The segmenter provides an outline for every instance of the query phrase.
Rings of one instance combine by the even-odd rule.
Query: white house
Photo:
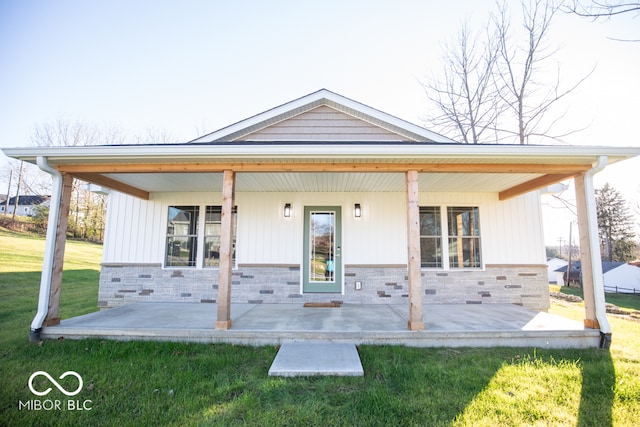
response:
[[[640,149],[612,147],[464,145],[330,91],[321,90],[183,144],[4,149],[9,156],[36,163],[54,176],[59,189],[55,199],[60,211],[51,214],[64,216],[71,176],[112,189],[110,193],[98,305],[107,308],[138,301],[189,301],[196,304],[217,302],[217,329],[231,328],[230,302],[289,303],[341,301],[345,303],[393,303],[409,305],[409,329],[423,329],[422,303],[492,304],[511,303],[543,310],[549,308],[548,277],[538,188],[576,177],[578,206],[585,238],[593,237],[596,224],[592,176],[607,165],[640,154]],[[47,292],[55,298],[59,278],[43,276],[40,308],[31,329],[57,320],[57,304],[46,297]],[[608,333],[601,282],[594,281],[595,303],[587,308],[585,324]],[[55,225],[50,232],[49,262],[54,263]]]
[[[6,199],[0,206],[0,213],[6,213],[8,215],[13,215],[14,211],[20,216],[34,216],[36,212],[36,208],[39,206],[49,206],[50,196],[32,195],[20,195],[22,196],[13,197],[8,200],[8,207]],[[17,197],[18,204],[16,209],[16,199]]]
[[[562,281],[558,281],[558,275],[557,270],[560,268],[568,265],[568,261],[558,258],[547,258],[547,263],[548,279],[549,283],[558,283],[562,284]]]
[[[626,293],[640,293],[640,266],[638,262],[602,262],[602,268],[603,280],[605,292]],[[579,280],[581,269],[581,265],[580,261],[574,261],[572,265],[572,276]],[[556,273],[559,281],[566,276],[567,266],[559,267]]]
[[[635,293],[640,294],[640,267],[635,263],[620,263],[622,264],[608,271],[604,275],[604,284],[606,292]]]

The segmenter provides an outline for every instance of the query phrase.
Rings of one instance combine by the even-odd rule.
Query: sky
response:
[[[118,128],[134,142],[135,135],[155,134],[172,139],[164,142],[184,142],[323,88],[422,126],[431,112],[421,83],[442,69],[442,45],[453,38],[464,20],[479,29],[495,9],[494,0],[427,0],[217,1],[118,0],[100,1],[72,0],[0,0],[0,148],[30,146],[34,126],[59,120],[82,121],[103,128]],[[636,128],[640,110],[640,43],[615,41],[610,39],[640,39],[640,15],[626,15],[599,22],[561,13],[555,19],[549,44],[560,49],[548,66],[551,73],[560,70],[563,81],[572,82],[595,70],[567,101],[562,124],[567,129],[588,128],[564,139],[566,144],[579,145],[640,146]],[[608,181],[633,203],[640,200],[640,158],[612,166],[595,178],[597,187]],[[571,216],[545,206],[545,214],[561,215],[559,220],[549,221],[545,236],[548,244],[567,234]],[[508,0],[514,18],[518,18],[518,1]],[[2,155],[0,168],[6,167],[6,158]]]

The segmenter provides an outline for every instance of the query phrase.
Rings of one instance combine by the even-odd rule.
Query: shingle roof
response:
[[[31,195],[19,195],[18,198],[18,202],[20,206],[39,205],[49,200],[51,196]],[[15,205],[15,201],[16,197],[12,197],[9,201],[9,205]]]

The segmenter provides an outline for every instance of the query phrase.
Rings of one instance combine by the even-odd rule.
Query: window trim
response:
[[[442,220],[442,207],[433,205],[435,206],[419,206],[420,216],[424,213],[426,214],[428,209],[436,211],[437,212],[431,212],[438,221],[437,226],[439,229],[439,234],[422,235],[422,219],[420,219],[420,246],[422,250],[422,243],[423,239],[432,239],[437,242],[436,247],[439,244],[440,253],[439,266],[427,266],[423,265],[423,260],[421,254],[421,269],[431,269],[438,270],[443,269],[444,265],[444,252],[442,235],[443,231]]]
[[[198,266],[198,248],[200,244],[198,235],[200,226],[201,214],[200,206],[196,205],[188,205],[169,205],[167,208],[164,242],[165,240],[165,250],[163,264],[165,268],[192,268]],[[181,238],[185,238],[189,241],[194,240],[195,248],[195,254],[191,254],[188,260],[189,264],[193,263],[193,265],[169,265],[169,243],[170,239],[175,239],[176,237]],[[177,209],[181,211],[191,212],[192,215],[189,220],[188,229],[188,233],[184,234],[176,234],[174,229],[174,233],[169,233],[170,219],[171,209]],[[195,227],[195,233],[192,233],[192,227]]]
[[[205,205],[204,208],[204,216],[202,219],[202,224],[204,224],[201,239],[202,237],[202,247],[201,258],[198,264],[199,268],[206,269],[218,269],[220,265],[214,266],[209,266],[205,265],[206,259],[205,255],[206,245],[206,238],[215,235],[206,235],[206,228],[207,225],[206,220],[206,215],[209,209],[219,209],[221,215],[222,206],[216,205]],[[237,241],[237,206],[234,206],[233,210],[234,218],[233,229],[234,227],[234,233],[232,245],[234,256],[232,254],[232,268],[235,269],[237,265],[237,255],[236,251]]]
[[[196,269],[200,270],[209,269],[219,269],[219,266],[205,266],[205,254],[206,222],[206,215],[209,208],[221,208],[221,205],[199,204],[190,204],[186,203],[182,204],[170,204],[165,207],[164,247],[162,269]],[[195,265],[168,265],[168,253],[169,249],[168,245],[169,209],[178,207],[181,208],[189,207],[198,209],[197,226],[195,237],[196,244]],[[237,215],[238,209],[235,205],[233,210],[234,216],[234,251],[236,250],[237,236]],[[236,256],[233,260],[232,270],[237,268],[237,251]]]
[[[482,218],[481,213],[482,207],[478,204],[451,203],[453,204],[436,204],[420,205],[419,208],[431,208],[438,207],[440,210],[440,226],[441,230],[440,240],[442,255],[442,267],[423,267],[421,258],[421,270],[440,271],[485,271],[484,256],[484,251],[482,235]],[[472,208],[477,209],[478,215],[478,222],[477,226],[478,232],[478,236],[467,236],[470,238],[478,238],[479,258],[479,267],[471,267],[467,266],[459,267],[452,267],[450,257],[449,239],[457,236],[451,236],[449,230],[449,217],[448,219],[449,208]]]

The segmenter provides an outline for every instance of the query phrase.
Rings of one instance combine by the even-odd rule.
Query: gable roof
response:
[[[625,262],[616,262],[602,261],[602,270],[603,274],[604,274],[627,263]],[[577,271],[581,270],[581,261],[573,261],[571,266],[572,274]],[[559,268],[554,271],[558,272],[566,273],[568,268],[568,264],[564,266]]]
[[[22,206],[39,205],[49,200],[50,200],[50,196],[32,195],[19,195],[18,198],[19,205]],[[16,197],[12,197],[9,201],[9,205],[15,205]]]
[[[250,135],[321,107],[328,107],[334,111],[351,117],[390,133],[398,135],[397,140],[414,142],[456,143],[453,140],[406,121],[325,89],[315,92],[276,107],[191,141],[191,143],[203,143],[240,141]]]
[[[420,187],[432,192],[474,192],[497,193],[499,200],[505,200],[568,179],[592,169],[595,164],[610,164],[640,155],[640,147],[620,147],[461,144],[398,118],[323,89],[272,109],[187,143],[169,144],[1,148],[8,156],[36,164],[40,162],[82,180],[147,200],[153,192],[184,191],[217,191],[222,185],[222,170],[239,172],[235,191],[316,191],[333,192],[404,191],[406,187],[404,173],[410,169],[419,172]],[[330,123],[318,123],[318,116],[328,115]]]

